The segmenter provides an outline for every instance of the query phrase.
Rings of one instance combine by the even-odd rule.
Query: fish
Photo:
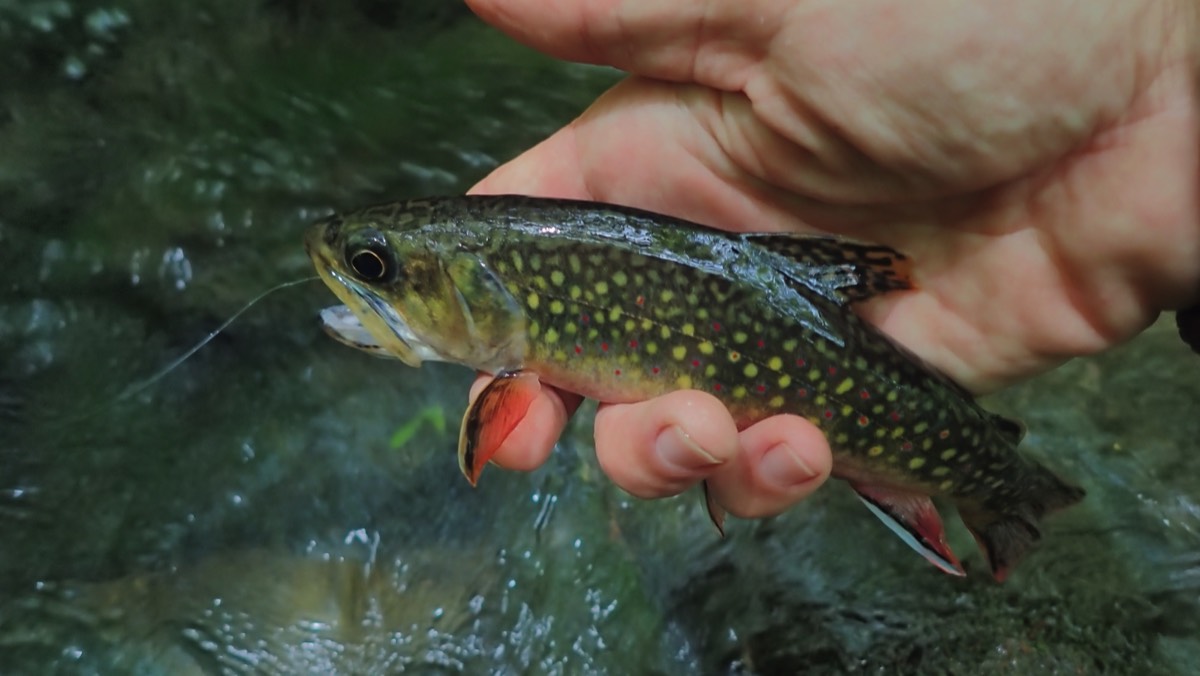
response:
[[[345,344],[416,367],[426,361],[450,362],[495,375],[463,415],[458,450],[460,469],[472,484],[527,410],[543,383],[605,403],[637,402],[680,389],[710,392],[725,404],[740,429],[778,413],[801,414],[824,431],[834,454],[832,476],[848,483],[875,516],[938,569],[960,577],[966,570],[949,546],[933,497],[950,501],[978,543],[995,579],[1001,582],[1040,538],[1042,517],[1081,501],[1086,493],[1017,450],[1024,432],[1020,424],[979,407],[972,394],[858,315],[852,306],[873,297],[914,288],[909,258],[888,247],[829,236],[766,232],[734,233],[635,208],[587,201],[503,195],[433,197],[392,202],[328,216],[310,225],[303,238],[316,272],[344,305],[325,311],[326,329]],[[715,525],[723,532],[724,510],[706,495],[706,506]]]

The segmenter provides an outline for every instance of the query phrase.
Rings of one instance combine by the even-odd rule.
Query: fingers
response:
[[[763,517],[780,513],[812,493],[829,477],[833,460],[827,443],[819,429],[799,416],[779,415],[751,426],[739,434],[725,406],[713,396],[697,391],[678,391],[643,403],[602,406],[596,417],[596,451],[602,469],[616,484],[639,498],[675,496],[707,478],[711,496],[730,513],[745,518]]]
[[[777,515],[808,496],[825,482],[832,470],[832,457],[827,441],[819,429],[802,417],[791,415],[780,415],[758,422],[739,434],[740,451],[735,459],[715,471],[708,481],[710,496],[731,514],[744,518],[758,518]]]
[[[567,60],[605,64],[645,76],[674,81],[694,81],[720,88],[737,90],[745,79],[748,66],[756,62],[763,48],[782,24],[792,3],[773,1],[722,3],[679,2],[671,0],[566,0],[550,3],[540,0],[468,0],[468,4],[481,18],[530,47]]]
[[[491,461],[496,464],[507,469],[527,471],[537,468],[547,460],[570,417],[578,407],[582,400],[578,395],[562,392],[542,384],[542,390],[530,406],[523,420],[517,425],[503,442]],[[487,375],[481,375],[472,386],[469,397],[472,403],[492,379]]]
[[[702,480],[737,456],[739,445],[737,429],[724,405],[712,395],[692,390],[683,390],[670,393],[648,401],[634,404],[612,404],[602,406],[596,415],[595,434],[597,456],[602,469],[614,482],[633,495],[644,498],[662,497],[677,494]]]

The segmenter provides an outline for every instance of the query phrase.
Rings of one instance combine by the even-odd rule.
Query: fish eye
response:
[[[356,276],[365,281],[375,282],[382,281],[396,273],[394,260],[386,243],[381,237],[370,237],[357,246],[350,247],[346,256],[346,263]]]
[[[350,266],[359,277],[366,280],[375,281],[384,277],[387,271],[387,266],[380,254],[369,249],[361,249],[352,254],[349,260]]]

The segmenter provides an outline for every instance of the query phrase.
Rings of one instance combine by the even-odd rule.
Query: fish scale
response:
[[[433,357],[498,374],[465,415],[459,460],[472,482],[523,414],[542,382],[605,402],[634,402],[682,389],[704,390],[722,400],[741,429],[777,413],[802,414],[824,432],[834,453],[833,476],[846,480],[880,518],[919,552],[947,572],[962,574],[929,496],[949,497],[980,544],[999,580],[1040,536],[1040,517],[1083,498],[1083,492],[1017,452],[1021,427],[978,406],[969,393],[855,314],[850,305],[878,294],[911,288],[905,256],[887,248],[831,238],[763,233],[735,234],[636,209],[585,202],[503,196],[438,198],[385,204],[323,220],[310,228],[305,244],[321,276],[361,322],[361,327],[326,327],[344,342],[375,353],[389,353],[414,366]],[[379,344],[363,343],[368,332]]]

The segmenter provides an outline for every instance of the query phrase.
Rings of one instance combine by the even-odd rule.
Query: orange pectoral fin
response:
[[[860,484],[851,484],[853,488],[869,509],[886,525],[908,545],[945,573],[956,576],[962,576],[966,573],[946,541],[943,524],[931,499],[925,495]]]
[[[462,421],[458,450],[460,470],[472,485],[476,485],[483,468],[495,454],[503,443],[524,417],[541,388],[539,377],[534,373],[520,370],[501,372],[487,385],[467,410]]]

